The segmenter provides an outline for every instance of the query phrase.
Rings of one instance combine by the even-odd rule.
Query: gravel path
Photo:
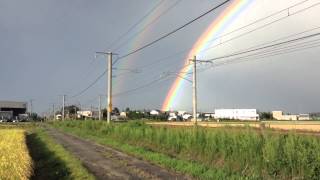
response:
[[[190,179],[190,178],[165,169],[128,155],[112,148],[96,144],[96,143],[86,140],[80,138],[57,130],[56,129],[48,128],[47,130],[49,135],[53,137],[57,142],[61,144],[69,151],[82,161],[83,165],[98,179],[163,179],[167,180],[174,179]]]

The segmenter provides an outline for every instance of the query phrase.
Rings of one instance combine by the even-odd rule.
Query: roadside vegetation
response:
[[[258,131],[249,127],[240,129],[227,127],[223,128],[211,129],[198,127],[196,128],[179,128],[153,127],[140,122],[135,122],[109,125],[105,122],[101,121],[66,121],[62,122],[54,122],[53,126],[78,135],[82,137],[89,138],[103,144],[106,144],[166,167],[201,179],[232,178],[237,179],[241,177],[252,179],[320,179],[320,138],[313,136],[299,135],[293,133],[276,133],[270,130],[264,130]]]
[[[32,160],[29,155],[29,151],[26,145],[25,131],[21,129],[6,129],[2,128],[4,129],[0,129],[0,179],[17,179],[26,180],[30,178],[32,174]]]
[[[94,177],[82,166],[81,161],[77,159],[69,152],[63,148],[63,146],[57,143],[50,137],[48,135],[42,128],[36,128],[27,137],[27,144],[30,149],[30,153],[34,162],[34,173],[31,179],[77,179],[94,179]]]

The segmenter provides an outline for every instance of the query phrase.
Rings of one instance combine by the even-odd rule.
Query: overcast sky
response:
[[[93,57],[96,51],[112,50],[121,45],[115,52],[121,56],[155,39],[194,18],[222,1],[210,0],[167,0],[161,1],[137,0],[31,0],[27,1],[15,0],[0,0],[0,100],[28,101],[33,98],[35,110],[40,113],[49,110],[54,102],[57,107],[61,105],[61,95],[67,94],[67,104],[79,104],[83,107],[97,106],[99,94],[106,95],[106,77],[101,78],[95,85],[79,96],[71,98],[92,83],[106,68],[106,61],[104,57]],[[320,48],[314,47],[306,50],[226,65],[210,69],[199,74],[198,92],[199,102],[199,109],[203,111],[211,111],[215,108],[256,108],[263,111],[278,110],[295,113],[312,112],[320,111],[320,98],[319,69],[320,65],[319,52]],[[183,64],[188,52],[176,53],[191,47],[210,24],[226,6],[225,6],[153,46],[120,61],[115,66],[114,93],[121,93],[141,86],[158,78],[165,72],[178,70]],[[300,12],[271,25],[219,46],[211,50],[201,54],[201,58],[210,58],[228,54],[292,34],[319,27],[320,5]],[[127,107],[134,109],[160,109],[174,78],[170,78],[159,82],[147,87],[114,98],[114,105],[121,109]],[[224,31],[226,33],[292,5],[303,0],[253,0]],[[177,109],[191,110],[191,84],[186,81],[183,85],[183,90],[172,108]],[[109,45],[147,14],[153,7],[158,7],[128,34],[110,49]],[[310,0],[300,6],[289,10],[293,13],[319,2],[318,0]],[[139,36],[134,35],[147,25],[147,27]],[[161,60],[172,54],[176,54],[171,59]],[[129,72],[124,69],[133,69],[139,72]],[[309,34],[319,32],[319,28]],[[251,29],[245,29],[241,32],[246,32]],[[284,13],[274,19],[281,18]],[[227,38],[236,37],[235,34]]]

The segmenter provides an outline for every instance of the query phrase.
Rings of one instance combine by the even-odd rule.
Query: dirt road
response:
[[[51,128],[47,129],[49,135],[51,135],[56,141],[64,146],[68,150],[81,160],[83,164],[91,173],[95,175],[97,179],[163,179],[167,180],[172,179],[190,179],[190,178],[167,170],[157,166],[128,155],[116,150],[108,147],[99,145],[90,141],[82,139],[72,135],[61,132]]]

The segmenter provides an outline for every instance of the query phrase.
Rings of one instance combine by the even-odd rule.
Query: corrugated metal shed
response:
[[[0,108],[22,108],[26,109],[27,107],[27,102],[23,102],[7,101],[0,101]]]

